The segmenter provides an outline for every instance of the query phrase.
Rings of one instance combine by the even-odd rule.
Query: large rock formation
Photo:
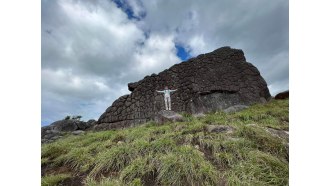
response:
[[[171,94],[172,104],[172,109],[176,112],[185,112],[194,114],[226,109],[231,106],[238,105],[247,105],[259,102],[264,102],[271,98],[266,82],[261,76],[257,68],[250,63],[246,62],[243,50],[233,49],[229,47],[222,47],[210,53],[200,55],[187,61],[173,66],[161,72],[157,75],[153,74],[137,82],[128,84],[128,88],[132,94],[122,96],[113,103],[100,117],[94,129],[107,129],[131,126],[152,120],[158,112],[165,109],[163,94],[155,92],[158,90],[163,90],[166,85],[171,89],[177,89],[177,91]]]

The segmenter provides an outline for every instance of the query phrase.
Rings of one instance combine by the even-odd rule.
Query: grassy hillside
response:
[[[42,145],[41,163],[42,167],[42,185],[171,185],[288,185],[288,139],[270,132],[276,129],[288,131],[289,127],[289,100],[273,100],[265,105],[256,105],[237,113],[227,114],[220,112],[209,114],[204,117],[198,118],[185,114],[186,122],[171,123],[159,126],[151,122],[136,127],[113,131],[89,132],[80,136],[69,135],[53,143]],[[207,125],[229,125],[235,129],[230,133],[210,133],[205,130]]]

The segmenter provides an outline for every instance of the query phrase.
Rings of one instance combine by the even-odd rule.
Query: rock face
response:
[[[210,53],[200,55],[187,61],[175,65],[161,72],[157,75],[153,74],[137,82],[127,84],[128,88],[131,92],[131,94],[120,97],[101,115],[97,123],[96,129],[106,129],[126,127],[153,120],[156,114],[160,111],[165,109],[163,94],[155,92],[158,90],[163,90],[166,85],[171,89],[176,89],[178,90],[171,94],[172,104],[172,109],[176,112],[185,112],[194,114],[226,109],[231,106],[238,105],[249,105],[253,103],[262,102],[271,98],[266,82],[261,76],[257,68],[250,63],[246,62],[243,50],[233,49],[229,47],[222,47]]]
[[[275,99],[288,99],[289,97],[289,90],[282,92],[277,94],[275,97]]]

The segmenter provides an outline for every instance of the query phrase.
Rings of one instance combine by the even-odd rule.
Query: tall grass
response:
[[[42,178],[41,183],[42,186],[53,186],[60,185],[61,182],[71,177],[71,175],[69,174],[58,174],[56,175],[48,175]]]
[[[288,150],[287,146],[288,140],[273,136],[265,129],[269,127],[287,131],[289,127],[288,108],[288,100],[274,100],[266,104],[258,104],[239,112],[227,114],[223,112],[210,113],[200,119],[184,113],[185,121],[160,125],[151,122],[135,127],[119,130],[95,132],[87,132],[83,135],[77,136],[68,135],[52,143],[42,145],[41,159],[43,168],[46,168],[42,183],[47,184],[57,184],[70,177],[79,177],[84,185],[223,185],[288,185]],[[211,125],[230,125],[233,129],[233,133],[211,133],[205,130],[206,126]]]

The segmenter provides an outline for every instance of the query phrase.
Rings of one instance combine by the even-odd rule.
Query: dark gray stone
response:
[[[94,125],[94,123],[95,125],[97,121],[93,119],[91,119],[87,121],[87,124],[90,126]]]
[[[72,134],[77,135],[79,135],[85,133],[85,132],[81,130],[76,130],[78,131],[73,131]]]
[[[156,115],[154,119],[156,123],[161,124],[163,124],[167,122],[179,122],[184,120],[183,116],[173,111],[169,110],[162,110],[164,111],[159,111]]]
[[[275,97],[275,99],[289,99],[289,90],[282,92],[277,94]]]
[[[46,139],[50,139],[55,136],[57,136],[57,134],[49,133],[51,134],[47,134],[42,138]]]
[[[198,118],[202,118],[206,116],[205,114],[201,113],[196,113],[198,114],[193,114],[193,117]]]
[[[90,127],[90,125],[86,122],[77,122],[77,130],[84,130]]]
[[[266,130],[267,131],[272,135],[277,137],[285,139],[289,139],[289,133],[288,131],[280,130],[272,128],[267,127]]]
[[[74,131],[78,129],[77,123],[81,122],[80,121],[74,120],[68,119],[70,120],[60,120],[55,122],[50,125],[52,128],[53,126],[53,130],[62,131]]]
[[[50,140],[54,140],[54,141],[62,137],[60,136],[52,136],[54,137],[50,138]]]
[[[88,130],[92,128],[96,123],[96,120],[92,119],[90,120],[89,120],[86,122],[79,122],[77,123],[78,129],[76,130]]]
[[[45,126],[41,128],[41,135],[42,139],[46,134],[48,134],[51,129],[52,131],[52,127],[50,126]]]
[[[137,82],[129,83],[128,87],[132,94],[122,96],[113,102],[113,103],[98,119],[97,124],[94,128],[98,130],[104,130],[127,127],[137,125],[154,119],[158,112],[165,109],[163,95],[155,91],[157,90],[163,90],[166,85],[171,89],[177,89],[177,91],[171,94],[172,104],[172,110],[176,112],[185,112],[191,114],[204,113],[214,111],[222,110],[235,105],[249,105],[255,103],[262,103],[269,100],[271,97],[265,81],[260,74],[257,68],[250,63],[246,61],[243,51],[226,47],[222,47],[210,53],[200,55],[187,61],[175,65],[157,74],[153,74]]]
[[[225,113],[231,113],[240,111],[245,109],[249,107],[245,105],[235,105],[230,107],[229,107],[223,110]]]

